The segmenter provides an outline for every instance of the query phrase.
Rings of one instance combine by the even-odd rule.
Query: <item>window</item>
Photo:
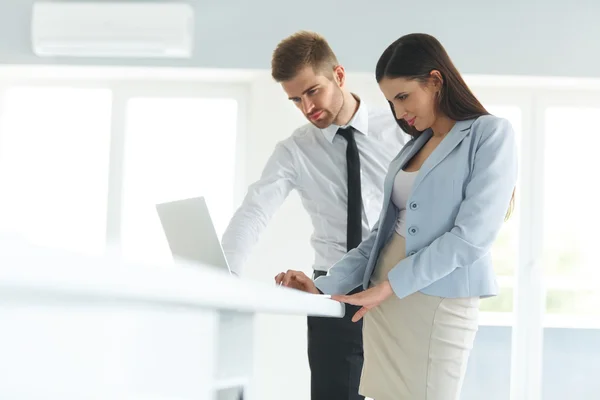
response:
[[[102,253],[105,246],[106,216],[112,93],[107,89],[98,89],[59,87],[11,87],[3,95],[3,112],[0,123],[0,223],[4,230],[10,231],[36,244],[95,254]]]
[[[600,112],[599,99],[579,93],[568,96],[560,95],[550,97],[540,115],[544,135],[543,217],[543,239],[541,253],[544,286],[543,328],[542,398],[551,400],[568,398],[587,399],[596,398],[599,386],[595,371],[600,343],[598,332],[600,325],[600,272],[597,261],[596,228],[600,222],[599,193],[596,187],[598,178],[595,165],[600,138],[596,120]],[[570,104],[564,104],[567,97]]]
[[[124,172],[122,229],[122,254],[129,260],[157,263],[170,263],[172,258],[155,209],[156,203],[204,195],[218,235],[221,236],[232,214],[234,191],[235,149],[237,126],[237,101],[229,98],[163,98],[141,97],[131,99],[128,103],[126,115],[126,134]]]
[[[546,313],[545,324],[563,326],[587,319],[598,319],[600,315],[600,273],[597,260],[597,228],[600,223],[600,193],[595,184],[598,180],[597,168],[593,167],[600,147],[600,137],[596,121],[600,111],[599,107],[552,106],[545,110],[544,229],[543,262],[545,278],[546,298]],[[576,140],[574,135],[578,136],[581,140]]]

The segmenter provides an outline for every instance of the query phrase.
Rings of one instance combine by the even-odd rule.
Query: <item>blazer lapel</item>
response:
[[[412,190],[414,191],[432,169],[436,167],[440,162],[446,158],[455,147],[459,145],[464,138],[469,132],[474,119],[471,120],[457,121],[451,130],[443,140],[439,144],[424,162],[414,182]]]

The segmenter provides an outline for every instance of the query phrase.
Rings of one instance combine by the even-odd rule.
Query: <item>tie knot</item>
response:
[[[353,132],[353,128],[350,126],[349,126],[345,128],[339,128],[337,132],[337,134],[341,135],[344,138],[348,141],[353,140],[354,138]]]

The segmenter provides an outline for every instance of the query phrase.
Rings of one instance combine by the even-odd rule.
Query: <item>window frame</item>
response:
[[[84,89],[109,89],[112,94],[110,147],[109,148],[109,168],[106,219],[106,242],[111,244],[111,251],[118,255],[121,251],[121,226],[125,147],[126,141],[126,113],[128,101],[133,98],[144,97],[169,98],[231,98],[236,100],[238,105],[237,133],[235,140],[235,161],[234,204],[238,204],[245,192],[246,172],[247,127],[249,120],[249,105],[251,82],[257,74],[245,72],[180,71],[182,69],[158,68],[154,69],[144,68],[49,67],[45,68],[24,66],[0,66],[0,72],[6,72],[0,79],[0,118],[4,109],[3,101],[7,90],[14,87],[64,87]],[[3,137],[0,130],[0,145]]]
[[[588,290],[600,290],[600,284],[595,284],[586,279],[563,279],[557,280],[554,276],[543,274],[544,283],[543,304],[542,310],[545,328],[600,329],[600,321],[593,317],[573,316],[558,314],[549,314],[545,313],[546,295],[546,289],[562,289],[567,290],[573,288]],[[540,132],[545,133],[545,114],[547,109],[551,107],[563,107],[600,108],[600,91],[557,89],[547,89],[543,90],[539,90],[539,98],[536,103],[536,113],[539,117],[540,122]],[[543,181],[540,185],[541,197],[544,197],[544,192]],[[543,207],[540,207],[541,218],[543,219]],[[538,177],[541,181],[545,180],[545,175]],[[542,255],[542,248],[540,248],[540,263]],[[541,244],[543,247],[543,239]]]
[[[119,82],[113,85],[114,101],[120,113],[114,113],[112,143],[116,143],[110,154],[114,156],[110,163],[113,167],[111,174],[109,197],[110,206],[107,212],[107,224],[110,228],[107,232],[107,241],[114,243],[116,247],[114,251],[121,252],[121,219],[123,204],[123,185],[125,156],[127,105],[129,100],[142,97],[147,98],[228,98],[235,99],[238,104],[238,113],[235,158],[234,204],[244,190],[241,186],[245,182],[246,144],[246,128],[248,119],[247,100],[249,96],[249,90],[246,85],[197,82],[162,81],[158,83],[153,81],[138,81],[134,82]]]
[[[519,214],[518,260],[514,278],[514,298],[512,315],[499,315],[508,313],[482,313],[482,325],[499,326],[512,326],[511,359],[511,399],[518,400],[540,399],[542,393],[544,328],[567,327],[577,329],[600,329],[600,323],[591,317],[563,316],[557,317],[545,314],[546,298],[545,276],[543,268],[545,164],[545,113],[547,108],[553,106],[600,107],[600,81],[588,86],[584,82],[556,81],[552,87],[549,80],[542,84],[535,79],[530,83],[518,79],[508,86],[502,86],[492,80],[476,79],[477,83],[471,87],[482,103],[520,107],[522,113],[520,173],[520,181],[517,206],[526,211]],[[598,288],[586,281],[586,286]]]

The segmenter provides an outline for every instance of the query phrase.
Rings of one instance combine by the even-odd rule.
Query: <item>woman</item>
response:
[[[379,400],[417,399],[446,400],[459,398],[468,358],[478,327],[479,298],[496,295],[498,291],[492,266],[490,250],[504,220],[510,213],[517,176],[517,151],[513,129],[507,121],[490,115],[470,91],[441,44],[434,37],[423,34],[409,34],[398,39],[384,51],[376,66],[376,78],[382,92],[388,100],[400,127],[413,137],[391,163],[384,185],[384,202],[378,224],[364,241],[331,268],[327,275],[313,282],[301,272],[289,271],[276,276],[277,283],[309,292],[331,294],[333,299],[362,307],[353,317],[354,322],[363,317],[364,363],[360,388],[360,394]],[[351,296],[342,295],[362,284],[365,291]]]

